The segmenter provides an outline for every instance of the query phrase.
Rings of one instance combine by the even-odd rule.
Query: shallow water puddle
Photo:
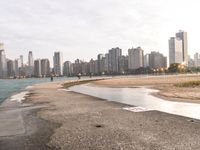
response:
[[[89,84],[82,84],[84,85],[79,85],[68,88],[72,91],[104,99],[109,101],[113,101],[121,103],[128,104],[134,106],[141,107],[143,108],[135,108],[132,110],[136,111],[140,111],[155,110],[172,114],[189,117],[191,118],[200,119],[200,104],[193,103],[179,102],[163,100],[163,99],[151,95],[151,93],[158,92],[158,90],[149,89],[144,87],[132,88],[115,88],[99,87]],[[133,108],[129,108],[130,111]]]

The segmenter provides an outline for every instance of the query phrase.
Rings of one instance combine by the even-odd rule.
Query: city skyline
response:
[[[18,1],[15,2],[3,1],[0,2],[2,8],[0,11],[1,20],[0,29],[0,41],[6,45],[7,54],[12,59],[19,55],[26,56],[26,51],[32,51],[35,58],[46,57],[50,59],[52,64],[51,54],[55,51],[62,51],[65,59],[72,61],[78,58],[84,59],[89,62],[90,58],[95,58],[97,53],[106,53],[107,50],[112,47],[119,47],[124,50],[134,47],[141,46],[148,54],[151,51],[159,51],[168,57],[168,45],[167,41],[169,37],[179,29],[183,29],[189,33],[188,38],[189,38],[188,47],[189,54],[192,55],[199,49],[198,42],[199,28],[200,24],[196,20],[200,10],[198,9],[199,1],[195,0],[191,1],[171,0],[167,1],[161,0],[156,0],[155,3],[145,0],[136,0],[116,1],[112,0],[102,1],[93,1],[89,0],[83,1],[78,0],[71,2],[62,0],[58,2],[52,1],[30,1],[28,2],[24,0]],[[24,61],[27,62],[27,58],[24,56]]]

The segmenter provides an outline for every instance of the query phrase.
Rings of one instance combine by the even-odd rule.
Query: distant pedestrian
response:
[[[53,82],[53,76],[51,76],[51,82]]]

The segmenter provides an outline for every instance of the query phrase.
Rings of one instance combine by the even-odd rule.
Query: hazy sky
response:
[[[97,53],[106,53],[111,47],[119,47],[123,49],[123,54],[127,54],[127,50],[128,48],[140,46],[144,49],[145,53],[152,51],[159,51],[168,56],[168,39],[172,36],[180,29],[187,31],[188,35],[189,53],[193,55],[196,52],[200,51],[199,39],[200,31],[200,1],[198,0],[114,0],[0,0],[0,41],[4,43],[7,57],[13,59],[22,54],[26,62],[27,60],[27,55],[29,50],[33,51],[34,58],[48,58],[52,61],[53,51],[63,51],[64,60],[74,61],[77,58],[83,59],[87,61],[91,58],[96,58]]]

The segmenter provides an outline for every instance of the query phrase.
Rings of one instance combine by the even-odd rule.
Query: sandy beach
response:
[[[29,94],[22,105],[7,105],[1,106],[0,111],[5,113],[10,111],[11,109],[15,109],[21,117],[24,127],[20,133],[14,132],[9,132],[9,135],[0,136],[0,149],[10,150],[13,149],[17,150],[30,149],[44,149],[81,150],[88,150],[93,149],[98,150],[117,149],[137,150],[144,149],[149,150],[156,149],[154,150],[167,149],[165,150],[177,149],[198,150],[200,147],[200,122],[199,120],[173,115],[156,111],[151,111],[136,113],[122,109],[125,107],[131,107],[128,105],[122,104],[115,102],[111,102],[101,99],[77,93],[67,90],[62,86],[63,82],[56,82],[54,83],[46,83],[35,85],[33,88],[29,89]],[[140,80],[135,77],[131,77],[127,78],[116,78],[92,82],[96,86],[123,87],[144,86],[155,86],[155,82],[149,80],[149,78]],[[156,84],[160,85],[173,84],[174,82],[168,82],[169,78],[164,79],[166,83],[159,83],[162,79],[155,78]],[[197,78],[192,76],[191,79],[192,80]]]
[[[159,91],[158,93],[154,93],[154,96],[156,96],[166,100],[177,101],[195,103],[200,103],[200,87],[178,87],[174,86],[175,84],[182,83],[190,81],[200,81],[200,75],[166,75],[168,76],[162,75],[164,76],[127,76],[119,78],[119,77],[111,79],[101,81],[97,81],[93,83],[98,86],[113,87],[117,88],[120,87],[131,87],[129,88],[144,86],[149,88],[158,89]]]

